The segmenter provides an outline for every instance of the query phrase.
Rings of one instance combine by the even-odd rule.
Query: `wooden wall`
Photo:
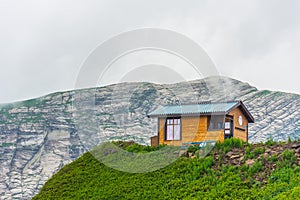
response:
[[[205,140],[220,141],[222,141],[223,143],[224,139],[224,131],[223,129],[221,130],[209,131],[207,132],[207,136]]]
[[[159,144],[164,144],[177,146],[182,145],[183,142],[199,142],[207,140],[219,140],[223,141],[224,139],[223,130],[217,131],[213,131],[207,132],[207,116],[203,116],[199,117],[198,116],[192,117],[187,117],[183,116],[181,119],[182,127],[181,132],[182,130],[182,139],[179,141],[165,141],[165,134],[164,136],[165,127],[164,129],[165,123],[165,118],[159,118]]]
[[[152,137],[151,138],[151,146],[158,146],[159,145],[158,142],[158,136],[154,136]]]
[[[158,137],[159,144],[164,144],[177,146],[182,145],[183,142],[199,142],[207,140],[215,140],[224,141],[224,130],[219,130],[207,131],[208,125],[207,120],[207,116],[183,116],[181,119],[182,128],[181,131],[181,135],[182,137],[180,141],[165,141],[165,118],[159,118],[158,126],[159,128],[158,133]],[[240,109],[241,108],[237,108],[232,111],[228,114],[233,116],[233,127],[234,131],[233,136],[235,138],[239,138],[245,141],[248,141],[248,120]],[[241,115],[243,120],[242,125],[239,125],[238,119]]]
[[[234,131],[233,136],[235,138],[239,138],[243,140],[244,141],[248,141],[248,131],[247,127],[248,125],[248,121],[244,114],[242,112],[239,108],[237,108],[235,109],[228,114],[231,115],[234,117],[233,122],[234,122],[233,127]],[[238,121],[239,116],[242,116],[243,122],[241,126]]]

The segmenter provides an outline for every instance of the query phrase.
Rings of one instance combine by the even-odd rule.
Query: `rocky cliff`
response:
[[[0,177],[0,199],[29,199],[36,194],[50,176],[66,164],[77,158],[84,152],[101,142],[107,140],[130,139],[142,144],[149,144],[150,136],[154,135],[156,130],[156,120],[147,118],[147,112],[161,105],[213,100],[213,101],[242,100],[255,118],[255,123],[249,126],[249,141],[255,143],[271,138],[276,141],[285,140],[289,137],[293,139],[298,137],[300,133],[300,100],[299,95],[280,92],[274,92],[265,90],[261,91],[250,85],[233,79],[222,77],[212,77],[204,79],[167,85],[162,85],[147,83],[125,83],[112,85],[104,87],[86,89],[55,93],[35,99],[0,106],[0,164],[1,168]]]

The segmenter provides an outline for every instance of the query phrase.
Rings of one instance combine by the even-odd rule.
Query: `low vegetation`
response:
[[[187,152],[174,162],[166,167],[152,172],[144,173],[129,173],[115,170],[106,166],[97,160],[91,153],[87,153],[78,159],[62,168],[59,172],[49,179],[38,195],[32,199],[299,199],[300,195],[300,172],[299,163],[300,143],[291,141],[286,143],[278,143],[270,141],[264,144],[258,144],[252,145],[236,139],[229,139],[222,143],[217,143],[213,149],[206,157],[200,157],[201,151],[194,147],[188,147]],[[164,146],[156,147],[145,147],[132,142],[114,142],[114,144],[129,152],[140,154],[156,151],[164,148]]]

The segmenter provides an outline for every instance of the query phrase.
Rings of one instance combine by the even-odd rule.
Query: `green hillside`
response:
[[[223,144],[218,143],[206,158],[197,158],[200,152],[195,148],[191,147],[187,150],[190,152],[185,154],[173,163],[162,169],[152,172],[135,174],[118,171],[110,168],[104,165],[94,158],[91,153],[86,153],[78,159],[62,168],[59,172],[49,179],[38,195],[32,199],[151,199],[300,199],[300,170],[299,166],[300,154],[300,142],[275,143],[270,141],[265,144],[257,144],[255,145],[245,144],[238,140],[226,140]],[[145,147],[135,144],[118,142],[118,145],[131,152],[146,152],[156,150],[150,147]]]

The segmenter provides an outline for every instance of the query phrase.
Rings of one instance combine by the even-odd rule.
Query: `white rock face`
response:
[[[69,139],[70,137],[70,132],[61,130],[55,130],[50,132],[49,132],[48,136],[48,140],[53,140],[60,141],[65,139]]]
[[[63,166],[75,159],[94,146],[104,141],[111,140],[134,140],[142,144],[149,144],[151,136],[156,135],[157,120],[147,118],[147,113],[159,106],[169,104],[214,100],[215,101],[242,100],[254,117],[256,122],[249,127],[249,136],[250,142],[258,142],[267,140],[271,138],[275,140],[285,140],[289,137],[298,138],[300,131],[300,100],[299,95],[279,92],[260,91],[246,83],[227,78],[212,77],[202,80],[198,80],[185,83],[162,85],[146,83],[127,83],[98,88],[50,94],[44,97],[14,104],[0,105],[0,167],[0,199],[29,199],[35,195],[49,178]]]

